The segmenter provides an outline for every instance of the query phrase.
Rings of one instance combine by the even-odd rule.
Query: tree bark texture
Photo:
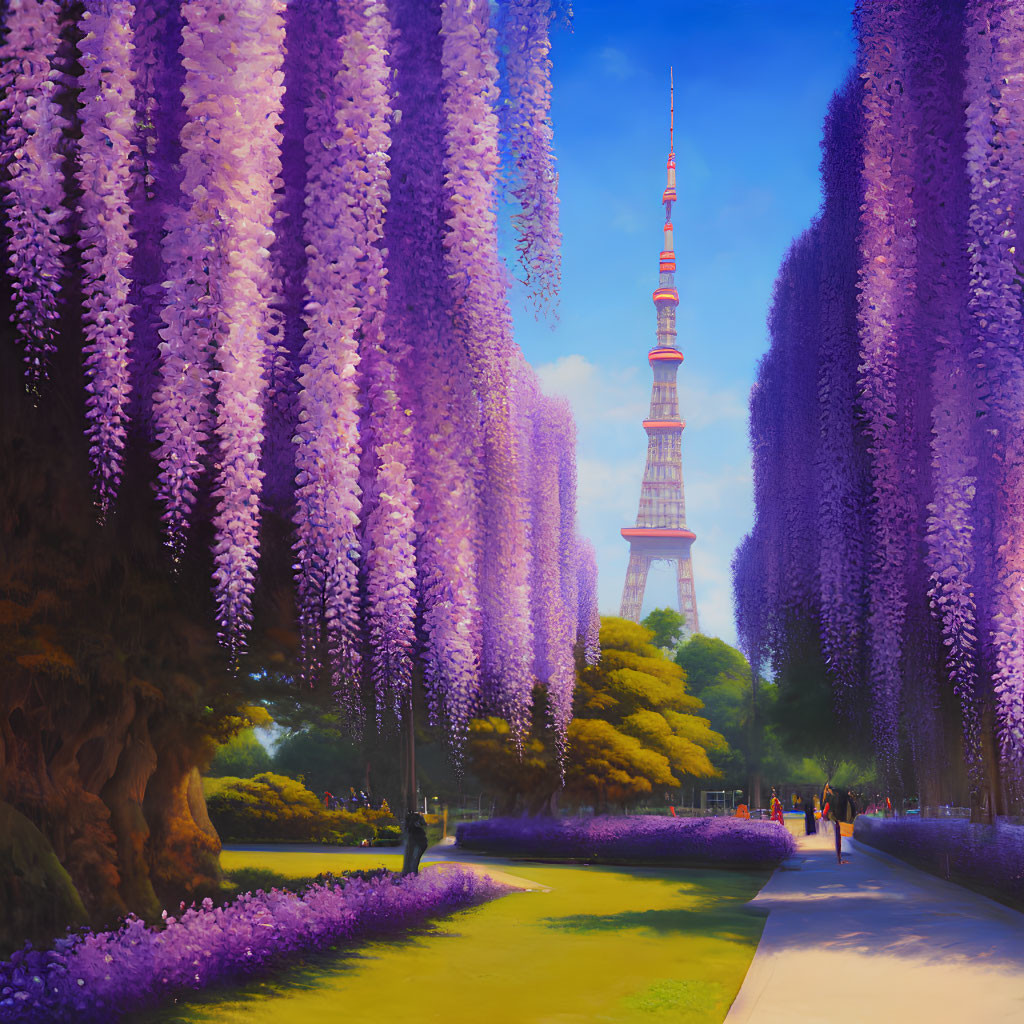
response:
[[[207,814],[197,770],[238,724],[243,697],[216,639],[207,580],[207,538],[200,536],[176,574],[171,572],[144,468],[136,485],[124,490],[117,512],[101,527],[95,519],[79,410],[55,394],[48,408],[34,409],[20,392],[19,371],[0,353],[0,810],[17,825],[15,837],[0,847],[5,872],[0,879],[0,942],[48,941],[85,915],[93,926],[108,926],[129,911],[153,920],[161,909],[211,892],[219,882],[219,840]],[[26,858],[31,850],[38,867],[16,876],[13,865]],[[150,461],[143,445],[128,457],[145,467]],[[11,906],[32,905],[31,922]]]

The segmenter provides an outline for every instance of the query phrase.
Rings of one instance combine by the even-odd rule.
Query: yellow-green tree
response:
[[[697,713],[703,704],[687,692],[685,672],[653,644],[653,632],[643,626],[619,618],[602,618],[600,663],[592,667],[578,665],[573,720],[569,726],[564,788],[560,787],[550,735],[539,716],[520,753],[515,749],[507,723],[497,717],[472,721],[468,752],[470,769],[496,798],[500,814],[524,810],[540,814],[552,806],[557,795],[572,804],[591,804],[600,812],[615,806],[624,808],[660,790],[680,787],[682,777],[717,777],[709,752],[726,750],[726,741]]]

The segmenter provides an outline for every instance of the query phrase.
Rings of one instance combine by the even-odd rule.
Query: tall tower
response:
[[[647,356],[654,373],[650,412],[643,424],[648,436],[647,459],[635,526],[623,528],[620,533],[630,544],[630,555],[620,611],[621,617],[639,622],[649,568],[653,561],[665,560],[676,564],[678,609],[685,616],[687,634],[699,632],[690,547],[696,536],[686,526],[681,450],[681,440],[685,423],[679,416],[676,376],[684,357],[678,347],[675,323],[679,296],[674,285],[675,259],[671,210],[676,199],[674,139],[674,89],[670,72],[670,150],[667,163],[667,183],[661,199],[665,207],[664,244],[660,257],[659,285],[652,295],[657,315],[656,343]]]

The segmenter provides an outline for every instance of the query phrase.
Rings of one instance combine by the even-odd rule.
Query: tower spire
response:
[[[670,65],[670,146],[669,148],[670,154],[674,155],[674,86],[673,69]]]
[[[667,168],[666,187],[663,193],[662,201],[666,209],[666,221],[670,228],[671,204],[676,201],[676,170],[674,146],[674,86],[673,71],[670,66],[670,141]],[[671,249],[671,245],[666,245],[666,249]]]
[[[678,609],[685,616],[687,633],[699,632],[690,547],[696,535],[687,527],[682,473],[681,442],[685,423],[679,415],[676,375],[684,356],[677,345],[676,310],[679,300],[673,277],[676,269],[671,213],[676,197],[676,171],[674,147],[674,79],[670,67],[670,148],[666,168],[666,186],[661,197],[665,208],[664,243],[659,262],[659,285],[652,295],[657,317],[656,341],[648,356],[654,377],[649,418],[642,422],[648,436],[648,452],[636,524],[621,530],[621,534],[630,544],[630,557],[621,605],[621,617],[639,622],[648,572],[651,562],[664,560],[676,563]]]

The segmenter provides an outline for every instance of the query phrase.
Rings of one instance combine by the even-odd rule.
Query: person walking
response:
[[[770,819],[781,824],[784,824],[783,806],[777,795],[775,788],[772,790]]]
[[[815,809],[812,795],[808,794],[804,796],[802,803],[802,809],[805,816],[805,831],[806,835],[811,835],[816,834]]]
[[[841,865],[848,862],[842,858],[841,839],[841,824],[845,819],[846,812],[845,801],[845,795],[832,789],[830,780],[826,782],[822,796],[822,820],[831,820],[834,826],[837,863]]]
[[[846,800],[844,821],[851,826],[854,824],[856,816],[860,813],[858,802],[858,798],[850,788],[846,792]]]

